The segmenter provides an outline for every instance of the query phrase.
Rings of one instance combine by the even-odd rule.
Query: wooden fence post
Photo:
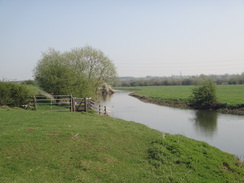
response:
[[[84,111],[87,112],[87,98],[85,96],[84,101]]]
[[[108,114],[107,113],[107,109],[105,105],[104,107],[104,115]]]
[[[76,110],[76,106],[75,97],[72,97],[72,111],[75,112]]]
[[[52,111],[52,99],[50,99],[50,108]]]
[[[36,97],[34,95],[34,110],[38,110],[37,109]]]
[[[72,95],[70,95],[70,112],[74,111],[73,110],[73,102]]]
[[[98,111],[100,116],[101,112],[101,110],[100,112],[101,108],[100,104],[99,103],[99,111]]]

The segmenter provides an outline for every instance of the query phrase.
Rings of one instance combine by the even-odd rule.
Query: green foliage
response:
[[[64,53],[64,55],[65,59],[69,61],[71,67],[73,67],[73,70],[76,74],[76,76],[80,76],[86,78],[84,79],[88,79],[92,86],[96,88],[96,89],[102,84],[105,82],[109,83],[113,83],[117,77],[117,75],[115,67],[112,61],[106,56],[105,56],[103,52],[90,46],[86,46],[82,48],[77,48],[73,49],[69,52]]]
[[[51,95],[43,90],[38,86],[30,85],[25,85],[30,92],[35,96],[40,96],[38,95],[47,96],[49,99]]]
[[[29,103],[30,99],[33,95],[33,94],[25,85],[21,85],[17,83],[11,82],[6,82],[0,81],[0,105],[7,105],[13,107],[19,107],[23,105],[25,105]]]
[[[192,95],[190,99],[191,105],[195,107],[196,108],[205,108],[207,109],[215,107],[217,102],[216,91],[216,87],[214,83],[211,80],[207,79],[203,81],[200,86],[193,88],[192,93]]]
[[[151,183],[160,182],[243,182],[244,172],[244,165],[231,155],[223,152],[205,143],[196,141],[179,135],[174,135],[164,134],[162,139],[162,133],[137,123],[91,114],[86,114],[66,112],[52,112],[17,110],[5,108],[0,108],[0,127],[1,131],[0,136],[0,182],[57,182],[61,183],[66,182],[126,182],[137,183],[146,182]]]
[[[36,67],[34,72],[35,78],[40,86],[46,91],[53,94],[70,94],[74,95],[78,97],[93,96],[98,89],[99,86],[105,82],[111,82],[117,77],[115,68],[111,60],[107,57],[99,50],[93,48],[87,45],[86,47],[74,49],[69,52],[61,53],[53,49],[49,49],[48,52],[44,53],[42,59],[38,63]]]
[[[76,81],[75,80],[75,75],[72,71],[68,66],[68,62],[64,59],[61,53],[53,49],[49,49],[48,52],[44,53],[42,58],[38,63],[38,64],[35,69],[35,78],[38,83],[40,86],[42,88],[49,93],[54,94],[69,94],[71,93]]]

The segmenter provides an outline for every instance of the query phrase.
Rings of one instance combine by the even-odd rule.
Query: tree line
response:
[[[120,86],[124,87],[137,86],[162,86],[183,85],[197,85],[201,83],[204,78],[208,78],[212,80],[215,84],[220,85],[229,85],[244,84],[244,72],[241,74],[237,74],[231,75],[227,74],[223,75],[202,75],[204,74],[197,76],[181,76],[161,77],[152,77],[134,78],[130,77],[126,78],[120,78]]]

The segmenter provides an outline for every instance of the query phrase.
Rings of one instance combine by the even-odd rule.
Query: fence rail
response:
[[[97,112],[101,115],[108,115],[109,112],[111,112],[111,109],[106,106],[102,105],[98,102],[96,102],[90,98],[82,98],[72,97],[72,95],[53,95],[53,97],[49,98],[45,96],[35,96],[31,105],[32,106],[33,106],[35,110],[42,109],[42,110],[47,109],[51,110],[52,111],[64,111],[79,112],[83,111],[87,112],[89,110],[93,110]]]
[[[97,111],[98,111],[98,114],[103,115],[108,115],[108,113],[111,113],[111,108],[108,107],[100,104],[99,103],[96,105],[92,106],[92,110]]]
[[[33,105],[35,110],[40,109],[49,109],[53,111],[71,111],[72,101],[72,96],[70,95],[55,95],[51,98],[48,98],[44,96],[35,96],[34,98]]]

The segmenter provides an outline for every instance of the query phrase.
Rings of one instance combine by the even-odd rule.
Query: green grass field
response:
[[[122,89],[135,90],[137,94],[143,95],[152,98],[162,100],[173,100],[188,101],[189,98],[191,94],[192,90],[195,86],[148,86],[144,87],[126,87],[120,88],[118,89]],[[229,105],[234,106],[241,104],[244,104],[244,85],[217,85],[216,90],[217,97],[219,102],[221,103],[225,103]]]
[[[235,159],[234,156],[223,152],[203,142],[193,140],[180,135],[174,135],[164,134],[140,124],[88,113],[84,114],[80,113],[64,112],[36,111],[29,111],[18,109],[11,109],[6,107],[0,109],[0,182],[7,183],[60,182],[129,182],[133,183],[150,182],[244,182],[244,164]]]

